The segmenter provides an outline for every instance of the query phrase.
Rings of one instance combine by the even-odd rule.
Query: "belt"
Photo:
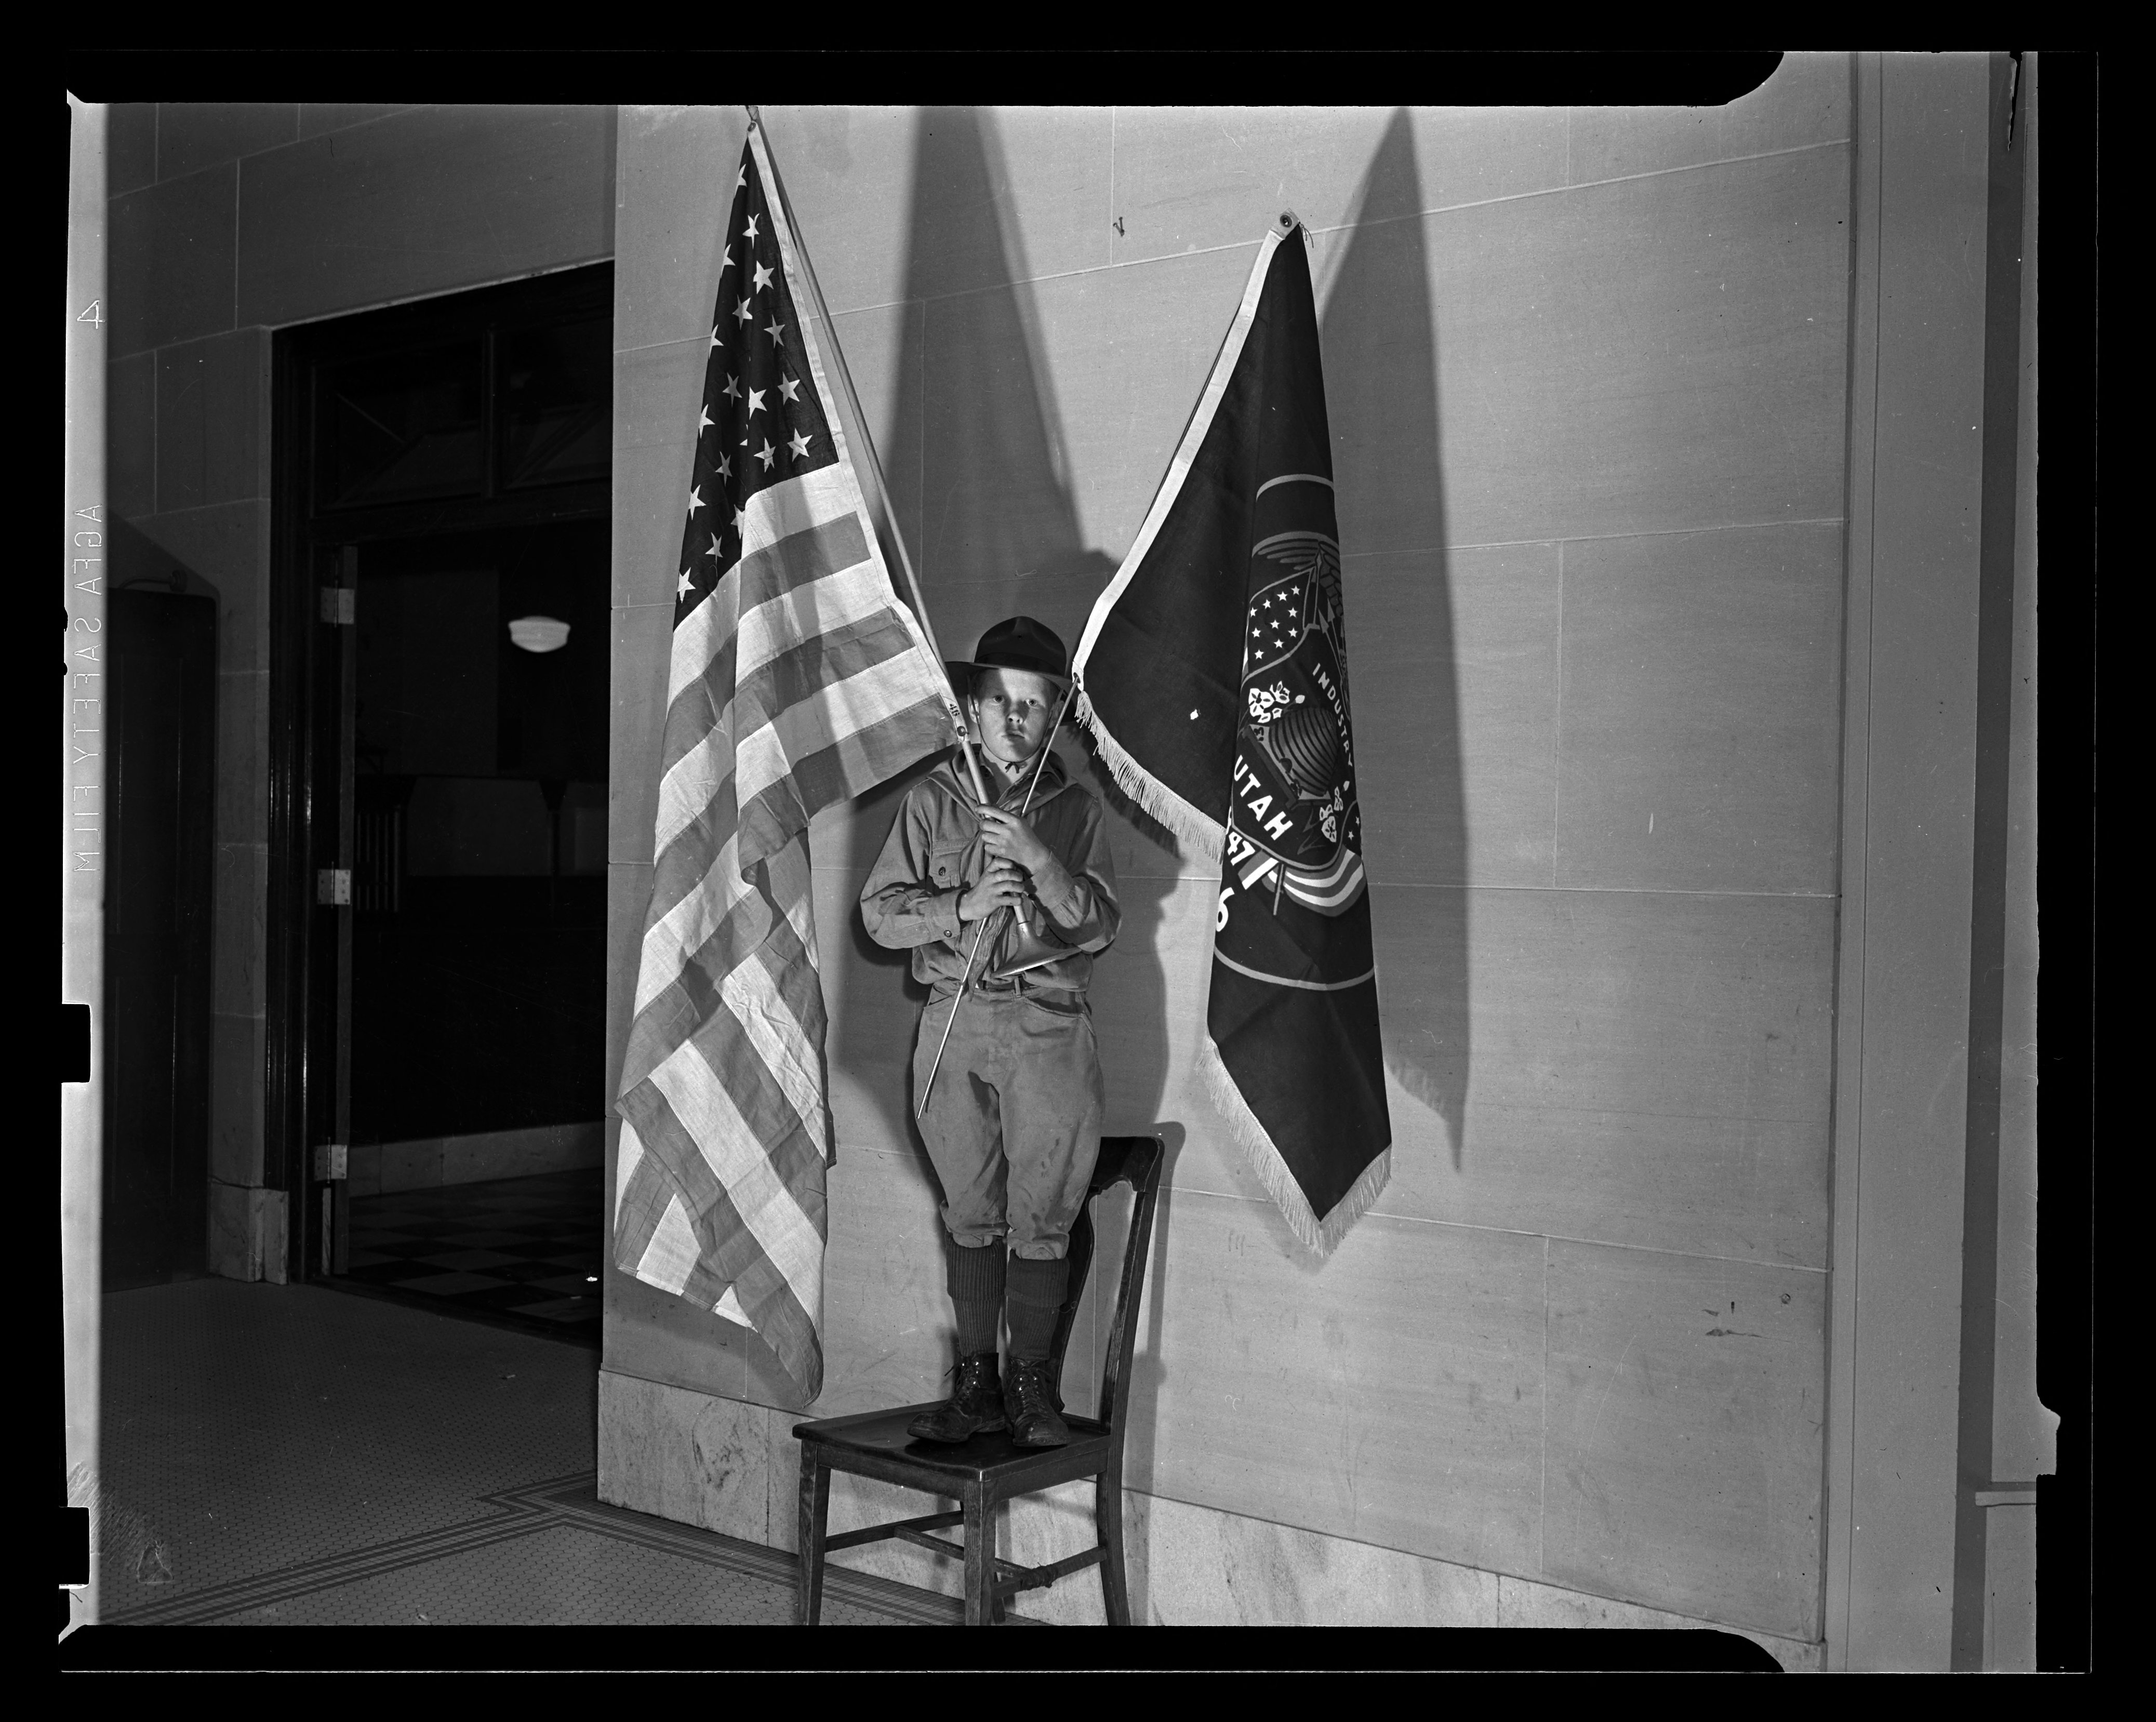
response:
[[[983,971],[971,982],[969,990],[1000,996],[1016,994],[1022,992],[1020,976],[1000,979]],[[1075,988],[1042,987],[1036,991],[1075,996],[1079,991]]]

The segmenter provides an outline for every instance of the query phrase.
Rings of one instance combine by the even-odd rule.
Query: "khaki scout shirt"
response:
[[[887,948],[911,950],[914,978],[947,992],[963,984],[978,924],[961,924],[957,910],[961,894],[982,878],[988,858],[955,751],[910,789],[860,896],[863,920],[870,936]],[[1121,922],[1112,862],[1099,800],[1086,787],[1070,779],[1052,752],[1043,766],[1026,822],[1069,874],[1081,917],[1075,927],[1060,925],[1042,906],[1035,909],[1034,925],[1048,940],[1070,947],[1070,955],[1019,976],[1024,991],[1048,988],[1082,995],[1090,983],[1093,954],[1108,946]],[[1010,917],[994,916],[996,952],[983,950],[972,962],[975,979],[990,969],[1009,939]],[[1025,802],[1028,780],[1023,777],[996,804],[1015,816]]]

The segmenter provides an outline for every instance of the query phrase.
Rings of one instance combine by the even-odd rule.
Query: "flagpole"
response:
[[[770,177],[772,189],[791,235],[796,256],[819,318],[831,336],[830,347],[840,386],[845,393],[877,491],[881,513],[899,560],[914,615],[929,648],[941,666],[947,663],[935,635],[923,595],[897,520],[888,484],[829,309],[766,136],[757,149]],[[973,751],[963,705],[954,694],[949,709],[977,800],[986,806],[990,801]],[[755,105],[745,105],[752,134],[762,133],[760,113]]]

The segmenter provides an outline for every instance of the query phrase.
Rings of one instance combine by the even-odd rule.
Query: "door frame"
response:
[[[2029,1571],[1987,1572],[1987,1509],[2035,1495],[2034,1479],[1992,1475],[1994,1429],[2015,1431],[2022,1450],[2049,1443],[2030,1428],[2035,1382],[1995,1349],[1995,1306],[2018,1283],[2001,1275],[2000,1192],[2033,1187],[2036,1140],[2000,1130],[2001,990],[2035,984],[2026,970],[2008,971],[2007,829],[2008,786],[2015,602],[2035,576],[2016,549],[2032,499],[2020,459],[2020,301],[2035,259],[2021,253],[2025,164],[2035,133],[2028,106],[2017,153],[2006,141],[2016,87],[2008,54],[1865,54],[1854,56],[1848,505],[1840,908],[1837,935],[1832,1217],[1820,1591],[1825,1667],[1836,1672],[1994,1666],[2004,1643],[2025,1635]]]
[[[605,518],[612,513],[612,477],[509,490],[497,484],[496,347],[506,331],[613,311],[612,260],[278,331],[272,335],[271,541],[266,783],[268,806],[265,954],[264,1184],[288,1192],[285,1274],[292,1281],[322,1279],[326,1180],[316,1176],[313,1148],[346,1140],[349,1121],[349,989],[352,910],[316,902],[317,869],[352,866],[351,675],[357,649],[351,628],[325,619],[321,587],[352,583],[366,544],[426,534]],[[314,504],[316,372],[325,364],[478,335],[485,346],[482,433],[488,459],[480,496],[321,511]],[[329,1192],[327,1232],[333,1243],[346,1210],[337,1192]]]

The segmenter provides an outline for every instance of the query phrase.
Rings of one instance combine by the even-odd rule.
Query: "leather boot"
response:
[[[1058,1447],[1070,1443],[1070,1431],[1059,1412],[1054,1386],[1050,1378],[1050,1364],[1047,1361],[1013,1358],[1006,1372],[1004,1391],[1004,1406],[1014,1444],[1029,1447]]]
[[[943,1404],[917,1417],[908,1424],[907,1433],[913,1438],[942,1443],[963,1443],[977,1432],[1001,1431],[1008,1426],[996,1351],[989,1350],[963,1356],[954,1371],[957,1381],[952,1397]]]

